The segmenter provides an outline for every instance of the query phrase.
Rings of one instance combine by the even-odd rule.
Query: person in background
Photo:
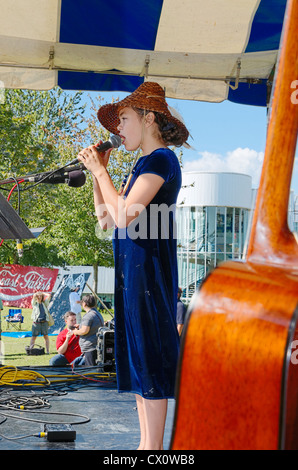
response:
[[[37,336],[43,335],[45,341],[46,351],[49,355],[49,339],[48,335],[49,321],[49,312],[48,308],[51,298],[51,294],[46,294],[42,292],[38,292],[33,295],[32,302],[32,312],[31,319],[33,320],[32,329],[32,336],[30,344],[30,348],[33,348]]]
[[[184,325],[185,317],[187,309],[185,305],[181,300],[182,289],[179,286],[178,291],[177,311],[176,319],[177,327],[177,329],[180,337]]]
[[[49,365],[54,366],[63,366],[71,364],[75,359],[81,355],[81,350],[79,344],[79,337],[73,334],[76,327],[76,314],[71,311],[67,311],[64,316],[64,319],[66,324],[66,328],[61,331],[58,336],[56,342],[56,346],[58,354],[51,358]]]
[[[74,335],[79,336],[79,343],[82,353],[84,357],[84,366],[92,366],[96,365],[97,352],[96,348],[97,344],[97,335],[98,329],[104,325],[104,320],[102,316],[95,307],[96,307],[96,301],[94,295],[88,294],[82,298],[81,305],[86,314],[83,316],[82,321],[78,329],[73,330]]]
[[[74,289],[71,290],[69,297],[70,307],[70,311],[71,311],[76,314],[77,323],[80,324],[81,322],[81,301],[79,293],[78,293],[80,289],[80,284],[77,284]]]

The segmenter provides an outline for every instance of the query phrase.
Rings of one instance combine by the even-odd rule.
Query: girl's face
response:
[[[127,150],[132,151],[136,150],[141,144],[142,130],[142,121],[140,117],[131,107],[126,107],[120,110],[119,115],[120,123],[117,128],[123,144]]]

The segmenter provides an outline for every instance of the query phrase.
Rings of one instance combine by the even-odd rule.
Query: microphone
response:
[[[109,140],[108,140],[104,142],[95,148],[100,152],[103,152],[111,148],[117,148],[121,145],[122,141],[120,136],[118,135],[111,135]],[[77,158],[70,162],[70,165],[74,165],[82,162],[80,162]]]
[[[71,187],[80,187],[84,185],[86,180],[85,173],[80,169],[75,169],[75,168],[70,171],[64,170],[55,171],[55,173],[51,172],[42,173],[25,177],[24,176],[24,181],[27,182],[37,183],[38,182],[48,184],[61,184],[67,183]]]
[[[80,187],[84,185],[86,181],[86,177],[85,173],[81,170],[76,170],[78,171],[73,171],[68,174],[69,179],[68,180],[67,182],[68,186],[73,187]]]
[[[55,170],[41,173],[37,174],[32,174],[26,175],[22,177],[10,178],[9,179],[0,181],[0,184],[7,184],[15,182],[43,183],[50,184],[55,184],[66,183],[72,187],[79,187],[84,185],[86,180],[86,175],[81,171],[86,169],[82,163],[78,165],[69,167],[70,168],[62,168]]]

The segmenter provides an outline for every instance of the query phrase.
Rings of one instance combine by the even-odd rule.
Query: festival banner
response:
[[[25,308],[31,308],[32,295],[36,292],[51,293],[54,287],[59,270],[48,268],[27,266],[15,265],[5,265],[0,267],[0,298],[4,305]]]

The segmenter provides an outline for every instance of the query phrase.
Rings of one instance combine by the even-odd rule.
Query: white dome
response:
[[[193,171],[191,172],[182,172],[182,187],[178,196],[177,205],[190,206],[201,206],[234,207],[252,209],[252,180],[251,176],[239,173],[213,172],[203,172]]]

